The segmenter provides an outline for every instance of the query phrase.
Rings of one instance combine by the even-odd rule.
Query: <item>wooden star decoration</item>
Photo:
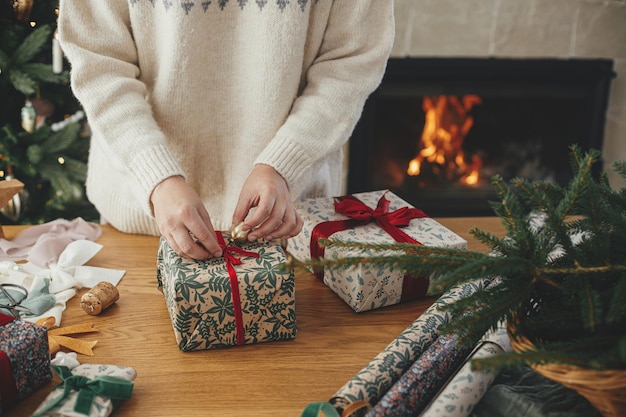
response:
[[[8,180],[0,181],[0,208],[4,207],[13,197],[16,194],[24,187],[24,184],[20,181],[16,179],[12,179]],[[4,233],[2,229],[2,225],[0,223],[0,238],[4,238]]]

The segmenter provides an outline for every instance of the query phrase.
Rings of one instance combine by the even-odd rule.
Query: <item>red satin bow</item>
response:
[[[420,243],[402,231],[397,227],[404,227],[409,225],[411,219],[428,217],[424,212],[416,208],[403,207],[390,213],[389,210],[390,203],[383,194],[379,200],[375,211],[352,195],[336,198],[334,203],[336,212],[349,218],[346,220],[341,220],[322,222],[315,226],[312,231],[310,246],[310,252],[312,260],[324,257],[324,248],[320,246],[318,242],[320,238],[326,238],[339,231],[345,230],[374,221],[398,242],[420,244]]]
[[[226,245],[226,243],[221,233],[222,232],[216,232],[218,243],[222,249],[225,262],[229,276],[235,318],[236,330],[236,341],[238,345],[243,345],[245,341],[244,338],[244,329],[238,280],[234,265],[238,265],[242,264],[241,259],[235,256],[235,254],[257,258],[260,256],[258,253],[247,251],[237,246]]]
[[[346,216],[346,217],[366,223],[374,221],[398,242],[420,244],[397,227],[407,227],[412,219],[428,217],[424,212],[416,208],[406,206],[392,212],[389,212],[390,201],[383,194],[379,200],[376,209],[373,210],[355,197],[350,195],[335,200],[335,211]]]
[[[311,259],[318,259],[324,256],[325,248],[319,245],[319,239],[326,238],[339,231],[346,230],[357,226],[375,222],[397,242],[402,243],[411,243],[419,245],[422,244],[398,228],[408,226],[411,220],[415,218],[425,218],[430,217],[422,211],[413,207],[403,207],[394,211],[389,212],[390,202],[383,193],[374,210],[352,195],[336,198],[334,204],[336,212],[349,218],[345,220],[328,221],[320,223],[314,227],[311,233],[310,248]],[[428,280],[422,277],[416,278],[406,276],[403,282],[402,301],[407,301],[425,295],[428,287]],[[316,271],[316,277],[323,280],[323,269]]]

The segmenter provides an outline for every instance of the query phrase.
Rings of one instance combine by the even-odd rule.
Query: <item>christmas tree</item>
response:
[[[33,224],[47,222],[57,218],[70,218],[81,217],[87,220],[96,220],[97,212],[85,197],[86,160],[89,146],[89,133],[80,104],[75,99],[70,89],[68,68],[55,36],[58,13],[58,0],[49,1],[35,0],[0,0],[0,104],[0,180],[16,178],[26,185],[6,206],[0,208],[0,224]]]

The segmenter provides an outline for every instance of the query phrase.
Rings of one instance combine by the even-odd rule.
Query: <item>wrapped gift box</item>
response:
[[[0,414],[11,407],[15,402],[24,398],[51,380],[50,356],[49,352],[47,332],[45,327],[21,320],[8,315],[0,314]]]
[[[179,348],[183,351],[197,350],[288,339],[296,336],[295,283],[293,272],[283,272],[278,266],[286,262],[285,250],[278,244],[261,240],[257,242],[240,244],[230,243],[224,247],[225,256],[204,261],[193,260],[181,257],[174,252],[162,237],[158,253],[157,277],[159,285],[164,294]],[[223,240],[221,233],[218,237]]]
[[[135,379],[137,375],[134,368],[122,366],[101,364],[83,364],[71,369],[65,366],[55,366],[54,370],[62,381],[46,398],[35,411],[32,417],[59,417],[72,416],[106,417],[110,415],[121,401],[131,398]]]
[[[320,252],[316,246],[318,237],[327,237],[333,240],[377,244],[382,243],[407,242],[428,246],[467,249],[467,241],[389,191],[382,190],[334,198],[303,199],[297,202],[297,209],[304,221],[303,232],[288,241],[289,252],[296,260],[305,261],[318,257]],[[354,310],[360,312],[375,309],[426,296],[435,295],[433,282],[429,283],[427,278],[405,276],[403,271],[368,265],[335,267],[323,270],[323,281],[330,288]],[[352,210],[349,215],[338,213],[335,206],[336,201],[346,202],[353,199],[367,206],[370,210],[383,218],[380,223],[372,219],[368,221],[362,210]],[[336,247],[331,245],[323,250],[323,256],[328,259],[335,259],[374,254],[369,250]],[[383,222],[400,224],[391,228],[392,235],[379,224]],[[393,254],[393,251],[387,251],[383,254]]]

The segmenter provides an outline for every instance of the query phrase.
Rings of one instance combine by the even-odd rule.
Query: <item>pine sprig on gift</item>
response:
[[[533,342],[535,349],[521,353],[508,353],[475,363],[479,366],[495,366],[548,363],[559,363],[594,369],[626,369],[626,189],[612,190],[606,175],[594,175],[594,167],[600,160],[600,151],[592,150],[584,154],[576,145],[571,150],[572,178],[566,186],[517,178],[507,183],[497,175],[491,181],[500,200],[491,204],[507,233],[502,238],[476,228],[469,230],[474,237],[489,248],[489,254],[446,248],[436,248],[397,243],[391,244],[366,244],[325,239],[320,241],[321,246],[338,246],[379,251],[380,256],[358,256],[349,258],[312,260],[305,265],[315,268],[343,268],[359,264],[389,266],[402,269],[415,276],[428,275],[444,290],[456,284],[482,278],[494,278],[494,284],[485,290],[451,304],[446,308],[456,318],[441,330],[460,334],[467,341],[476,340],[488,328],[494,328],[505,318],[517,332]],[[617,162],[613,167],[626,180],[626,162]]]

